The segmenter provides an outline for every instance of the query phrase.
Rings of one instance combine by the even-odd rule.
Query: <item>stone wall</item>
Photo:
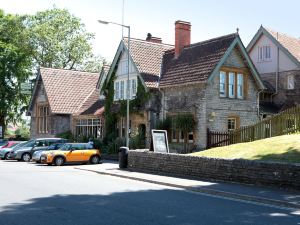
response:
[[[206,148],[206,138],[207,134],[206,127],[206,106],[205,91],[206,89],[205,84],[197,84],[195,85],[181,86],[177,87],[167,88],[162,90],[163,94],[161,111],[161,115],[165,116],[180,113],[190,113],[194,115],[197,122],[196,128],[194,132],[195,145],[201,148]]]
[[[205,179],[221,180],[225,181],[246,183],[251,184],[257,184],[275,186],[298,189],[300,188],[300,164],[293,164],[277,163],[242,160],[235,160],[217,159],[175,154],[170,154],[156,153],[143,150],[130,150],[128,156],[128,168],[131,170],[168,174],[176,176],[184,176]]]
[[[238,117],[239,119],[240,126],[245,126],[249,125],[254,124],[260,120],[257,113],[257,96],[258,90],[256,85],[254,79],[250,73],[247,77],[248,91],[244,99],[219,98],[219,78],[218,73],[212,81],[208,84],[206,93],[206,97],[207,103],[206,102],[207,113],[207,125],[210,130],[223,131],[227,131],[227,119],[231,116]],[[210,115],[214,115],[213,117]]]
[[[280,72],[278,76],[278,94],[273,97],[273,100],[276,105],[280,106],[286,103],[289,104],[300,104],[300,70],[290,70],[292,71],[288,71]],[[267,73],[265,74],[261,74],[261,78],[264,80],[269,82],[274,88],[275,90],[276,86],[276,73]],[[288,90],[287,87],[287,76],[290,75],[294,75],[295,89],[293,90]]]

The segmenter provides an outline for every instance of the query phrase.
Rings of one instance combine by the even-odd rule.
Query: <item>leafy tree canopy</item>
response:
[[[10,121],[15,122],[19,119],[21,114],[27,109],[23,106],[28,103],[28,96],[24,95],[20,92],[20,84],[26,81],[31,74],[32,64],[32,49],[25,26],[23,25],[24,17],[13,15],[7,15],[0,9],[0,126],[4,126]]]
[[[102,58],[93,56],[91,44],[91,40],[94,38],[94,34],[87,32],[85,26],[80,19],[71,14],[65,9],[60,9],[53,7],[55,8],[39,12],[34,15],[28,15],[25,24],[29,31],[31,44],[34,46],[34,52],[33,57],[38,65],[45,67],[84,70],[92,70],[93,72],[97,69],[91,65],[99,62],[101,66]]]

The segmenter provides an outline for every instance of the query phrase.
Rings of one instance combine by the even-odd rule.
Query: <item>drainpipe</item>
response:
[[[260,93],[264,92],[262,91],[264,90],[259,90],[257,94],[257,112],[259,119],[260,117]]]

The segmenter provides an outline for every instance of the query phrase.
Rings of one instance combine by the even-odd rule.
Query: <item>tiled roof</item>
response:
[[[94,89],[86,98],[80,107],[75,114],[78,115],[87,115],[92,114],[92,115],[99,109],[103,106],[104,106],[104,101],[99,99],[100,97],[99,91],[98,89]]]
[[[173,47],[175,46],[161,43],[157,43],[131,38],[130,41],[130,54],[139,72],[143,78],[147,87],[152,88],[158,88],[158,82],[160,75],[162,58],[165,51],[175,48]],[[127,47],[128,45],[128,38],[124,38],[124,42]]]
[[[190,83],[201,82],[205,82],[215,67],[222,58],[226,51],[237,36],[237,33],[232,34],[193,44],[184,48],[178,58],[174,59],[174,50],[166,52],[163,58],[162,73],[160,83],[160,87],[164,87],[176,85],[180,85]]]
[[[95,89],[99,75],[98,73],[94,73],[84,72],[69,70],[46,68],[40,68],[40,73],[45,89],[48,99],[49,103],[52,113],[61,114],[72,114],[78,111],[82,105]]]
[[[265,28],[281,45],[285,48],[300,62],[300,39],[293,37],[287,35],[270,29],[269,28]]]

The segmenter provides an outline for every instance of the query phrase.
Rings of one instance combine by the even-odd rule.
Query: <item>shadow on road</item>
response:
[[[105,195],[58,195],[42,198],[30,199],[27,203],[10,205],[0,209],[0,225],[14,225],[18,224],[35,225],[96,225],[100,224],[107,225],[117,225],[115,224],[130,225],[198,225],[247,224],[264,225],[287,224],[291,225],[295,224],[299,224],[300,218],[295,215],[291,211],[244,203],[188,193],[176,190],[153,190],[149,191],[122,192]]]

